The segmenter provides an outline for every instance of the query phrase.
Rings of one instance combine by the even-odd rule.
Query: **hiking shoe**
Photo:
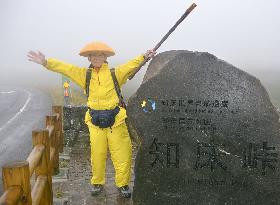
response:
[[[131,197],[131,193],[129,189],[128,185],[124,185],[126,186],[119,187],[118,189],[120,193],[122,196],[122,197],[126,198],[130,198]]]
[[[99,184],[93,184],[93,186],[92,186],[90,191],[92,196],[93,196],[97,195],[101,193],[103,189],[103,185]]]

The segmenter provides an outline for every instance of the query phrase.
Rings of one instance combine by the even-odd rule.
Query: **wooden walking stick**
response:
[[[175,24],[161,40],[154,48],[153,50],[156,51],[161,45],[169,36],[177,27],[192,11],[197,5],[194,2],[185,12]],[[135,71],[135,72],[130,75],[129,79],[130,81],[141,68],[143,66],[151,59],[149,58],[145,58],[145,59],[138,67]]]

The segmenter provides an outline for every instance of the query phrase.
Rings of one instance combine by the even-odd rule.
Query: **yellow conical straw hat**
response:
[[[86,57],[88,57],[89,54],[100,53],[104,53],[107,57],[115,55],[115,54],[114,50],[104,43],[100,42],[92,42],[88,44],[80,51],[79,55]]]

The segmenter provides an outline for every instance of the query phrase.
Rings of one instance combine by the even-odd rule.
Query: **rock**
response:
[[[87,126],[84,122],[84,117],[87,110],[87,107],[85,106],[64,106],[63,109],[63,119],[64,139],[64,146],[68,146],[72,147],[75,142],[76,138],[81,132],[84,133],[88,134],[89,131],[88,130]]]
[[[73,147],[74,143],[75,142],[77,137],[79,133],[77,130],[73,130],[69,129],[70,130],[65,130],[64,133],[64,147]]]
[[[266,91],[258,79],[251,75],[223,61],[208,53],[184,51],[168,51],[158,55],[151,61],[142,84],[135,94],[129,99],[127,112],[131,123],[140,138],[140,145],[135,164],[135,175],[133,201],[135,205],[166,204],[170,205],[187,204],[279,204],[280,198],[279,150],[280,146],[280,131],[279,117],[275,108],[272,104]]]

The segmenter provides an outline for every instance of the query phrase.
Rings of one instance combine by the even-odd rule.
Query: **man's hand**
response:
[[[46,55],[42,54],[39,50],[38,53],[34,52],[35,51],[30,51],[27,56],[30,58],[28,60],[42,65],[45,66],[46,66],[47,62],[47,59],[46,61],[45,56]]]
[[[152,49],[148,50],[147,50],[145,54],[144,53],[145,58],[153,58],[156,53],[157,52]]]

